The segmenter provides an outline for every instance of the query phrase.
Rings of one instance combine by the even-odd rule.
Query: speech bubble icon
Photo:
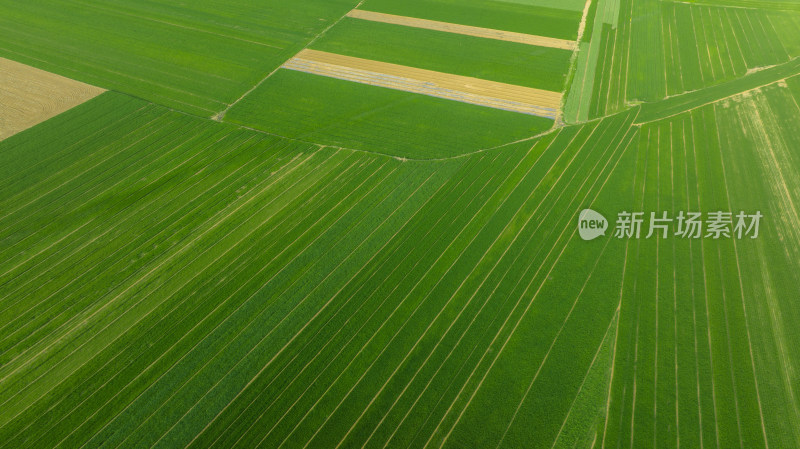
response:
[[[580,237],[584,240],[592,240],[604,234],[608,227],[608,222],[604,216],[594,210],[588,209],[583,209],[579,215],[578,224]]]

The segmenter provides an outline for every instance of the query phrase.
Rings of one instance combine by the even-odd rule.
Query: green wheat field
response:
[[[0,0],[0,57],[104,89],[100,95],[0,141],[0,449],[23,448],[615,448],[800,449],[800,2],[794,0],[294,0]],[[354,81],[368,66],[324,76],[283,66],[307,49],[494,83],[504,92],[545,92],[561,100],[555,118],[448,98]],[[759,238],[615,238],[612,223],[621,211],[695,211],[761,211]],[[566,48],[353,17],[354,10],[457,26],[456,30],[491,30],[564,42]],[[612,221],[606,236],[588,242],[579,237],[579,212],[590,207]],[[0,118],[15,115],[13,85],[0,68]]]

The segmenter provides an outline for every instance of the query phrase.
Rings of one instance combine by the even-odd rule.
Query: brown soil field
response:
[[[57,115],[102,93],[103,89],[66,78],[7,59],[0,58],[0,141]]]

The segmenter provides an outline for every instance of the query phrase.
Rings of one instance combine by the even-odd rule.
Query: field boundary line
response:
[[[239,171],[243,167],[248,165],[254,161],[256,161],[256,157],[254,157],[246,164],[221,180],[213,184],[212,186],[193,198],[192,201],[207,193],[210,189],[214,188],[221,183],[228,181],[229,178]],[[239,180],[243,176],[251,174],[254,171],[265,166],[256,164],[255,166],[250,168],[244,175],[240,174],[233,178],[235,180]],[[202,178],[185,188],[181,194],[186,192],[204,180],[206,176],[202,177]],[[266,164],[267,167],[272,167],[275,163],[279,163],[283,159],[279,159],[270,164]],[[111,363],[116,357],[116,356],[103,365],[103,369],[108,363]],[[145,244],[151,240],[151,239],[144,242]],[[49,412],[52,408],[46,410]],[[168,217],[163,220],[169,219]],[[242,143],[246,145],[246,142]],[[23,431],[28,428],[26,427]],[[60,401],[56,403],[57,405]]]
[[[381,393],[414,350],[422,339],[427,335],[428,331],[439,318],[446,308],[461,290],[461,289],[468,279],[472,277],[476,269],[484,259],[484,258],[491,250],[503,234],[511,224],[513,220],[513,217],[503,228],[498,234],[491,244],[487,246],[487,248],[481,258],[477,261],[468,274],[464,277],[459,285],[453,292],[448,300],[439,312],[432,320],[421,336],[420,336],[404,358],[382,386],[380,390],[375,394],[367,407],[355,423],[351,427],[348,434],[352,431],[355,426],[368,409]],[[447,329],[443,332],[438,340],[426,358],[420,365],[406,385],[387,411],[384,414],[384,416],[366,441],[369,442],[377,429],[384,421],[386,417],[392,410],[402,395],[404,395],[410,385],[415,379],[423,367],[434,353],[443,339],[450,331],[455,323],[462,315],[464,311],[472,302],[477,292],[477,289],[481,288],[486,280],[497,265],[499,261],[506,253],[509,247],[508,247],[490,272],[490,273],[485,276],[484,279],[470,298],[461,309],[455,318],[451,322]],[[550,142],[546,150],[538,155],[517,184],[515,185],[514,189],[515,191],[537,165],[543,154],[549,149],[553,142]],[[496,215],[497,211],[501,209],[505,204],[509,197],[506,197],[497,207],[496,211],[492,214],[492,218]],[[485,228],[485,223],[471,240],[467,247],[472,244],[477,237]],[[527,158],[531,153],[533,146],[524,157],[520,161],[517,166],[510,173],[514,173],[523,160]],[[526,197],[525,204],[533,195],[536,188],[533,188],[527,198]],[[461,341],[461,339],[466,332],[466,329],[456,343],[456,347]],[[343,443],[347,435],[341,439],[337,447],[338,448]],[[514,242],[522,230],[521,229],[515,234]],[[454,350],[450,350],[446,359],[447,360]],[[541,184],[544,178],[540,178],[537,187]],[[468,325],[467,330],[471,327],[474,320]],[[423,391],[427,390],[427,386],[430,384],[430,380]],[[482,306],[478,313],[483,310],[483,306]],[[431,295],[429,294],[424,298],[426,299]],[[501,186],[505,185],[505,180],[501,185]],[[461,258],[459,257],[454,264]],[[438,368],[435,374],[439,372]],[[537,208],[541,203],[537,204]]]
[[[602,351],[604,343],[606,342],[606,338],[608,338],[612,328],[616,328],[615,323],[619,321],[620,316],[620,308],[618,307],[615,314],[612,318],[607,329],[603,339],[597,349],[591,363],[577,392],[572,402],[561,426],[553,441],[551,449],[555,449],[556,446],[566,424],[583,389],[591,371],[594,367],[598,357]],[[624,276],[624,266],[623,268],[623,278]],[[616,336],[616,330],[615,332],[615,338]]]
[[[282,67],[282,65],[280,65],[267,74],[267,75],[233,102],[227,105],[222,111],[218,112],[211,117],[211,119],[216,121],[221,122],[228,111],[264,83]],[[324,35],[332,28],[342,21],[347,15],[346,13],[315,36],[302,47],[299,51],[306,49]],[[356,9],[362,5],[365,0],[360,0],[358,4],[352,9]],[[287,61],[292,59],[291,56]]]
[[[137,282],[127,288],[122,292],[116,295],[114,299],[104,305],[90,316],[84,319],[79,325],[88,322],[89,318],[95,315],[113,303],[120,297],[137,284],[157,270],[167,262],[175,257],[179,254],[186,251],[191,244],[197,241],[207,233],[219,226],[224,220],[228,218],[240,209],[263,193],[273,184],[279,180],[276,178],[259,192],[240,204],[235,208],[229,212],[216,222],[208,229],[195,237],[193,240],[189,242],[170,256],[154,267],[146,274],[138,279]],[[13,375],[40,355],[51,348],[52,344],[43,349],[32,358],[9,373],[4,376],[0,381],[2,381]],[[304,164],[309,159],[313,156],[313,153],[306,158],[280,175],[280,179]],[[219,215],[227,210],[223,209],[213,216],[207,219],[205,223],[209,223]],[[77,351],[80,347],[74,348],[72,352]],[[290,163],[299,158],[297,157],[288,163]],[[271,177],[264,180],[266,181],[272,179]]]

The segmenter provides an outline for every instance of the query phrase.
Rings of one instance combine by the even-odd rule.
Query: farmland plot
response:
[[[594,77],[595,88],[588,117],[595,117],[617,112],[641,102],[652,102],[736,80],[765,69],[792,61],[800,55],[800,16],[797,11],[774,9],[769,6],[754,8],[740,7],[734,2],[686,2],[650,0],[639,2],[620,0],[618,21],[614,24],[595,24],[602,27],[602,34],[599,63]]]
[[[36,69],[32,67],[2,58],[0,58],[0,140],[4,139],[52,117],[68,109],[84,102],[102,93],[101,89]]]
[[[800,443],[797,383],[792,374],[799,355],[793,341],[800,318],[786,300],[798,295],[795,279],[798,260],[793,241],[797,239],[796,208],[800,187],[791,172],[797,168],[797,159],[790,149],[796,145],[797,135],[783,125],[800,119],[796,96],[784,81],[643,126],[639,162],[647,181],[638,197],[643,210],[669,211],[673,217],[681,210],[760,210],[766,218],[759,239],[686,240],[676,237],[641,240],[629,252],[634,258],[625,274],[613,383],[604,439],[605,447],[795,447]],[[787,242],[786,247],[771,244],[777,241]]]
[[[562,97],[575,43],[563,39],[511,31],[513,27],[490,29],[473,24],[452,22],[366,10],[358,7],[284,64],[225,114],[224,120],[287,137],[402,157],[432,159],[480,151],[539,135],[553,127],[561,115]],[[529,7],[528,15],[536,13],[539,8]],[[348,82],[371,86],[352,86]],[[517,118],[515,114],[535,116]]]
[[[120,0],[87,0],[54,2],[35,0],[23,2],[0,1],[0,56],[107,89],[118,90],[189,113],[209,117],[223,110],[356,4],[356,0],[303,0],[288,7],[284,1],[276,0],[255,3],[246,1],[220,2],[209,0],[191,1],[131,2]]]
[[[0,427],[3,447],[154,445],[164,447],[217,444],[246,447],[423,444],[429,440],[453,445],[469,436],[476,405],[500,384],[527,380],[507,371],[519,344],[533,345],[521,368],[544,367],[534,390],[554,380],[553,364],[577,338],[587,338],[586,351],[577,358],[563,388],[563,402],[547,423],[549,441],[582,429],[562,423],[601,353],[606,355],[617,301],[584,301],[579,290],[560,290],[564,276],[590,276],[598,260],[622,249],[621,244],[582,246],[570,225],[582,206],[616,201],[629,171],[636,134],[630,113],[473,156],[433,162],[402,162],[394,158],[289,141],[176,113],[123,95],[108,93],[28,132],[29,139],[7,139],[0,148],[6,175],[2,185],[2,287]],[[524,417],[534,395],[519,390],[503,404],[510,411],[521,401]],[[585,315],[599,321],[590,338],[578,325]],[[547,323],[548,332],[530,340],[530,331]],[[508,438],[516,439],[517,426],[511,426]]]

